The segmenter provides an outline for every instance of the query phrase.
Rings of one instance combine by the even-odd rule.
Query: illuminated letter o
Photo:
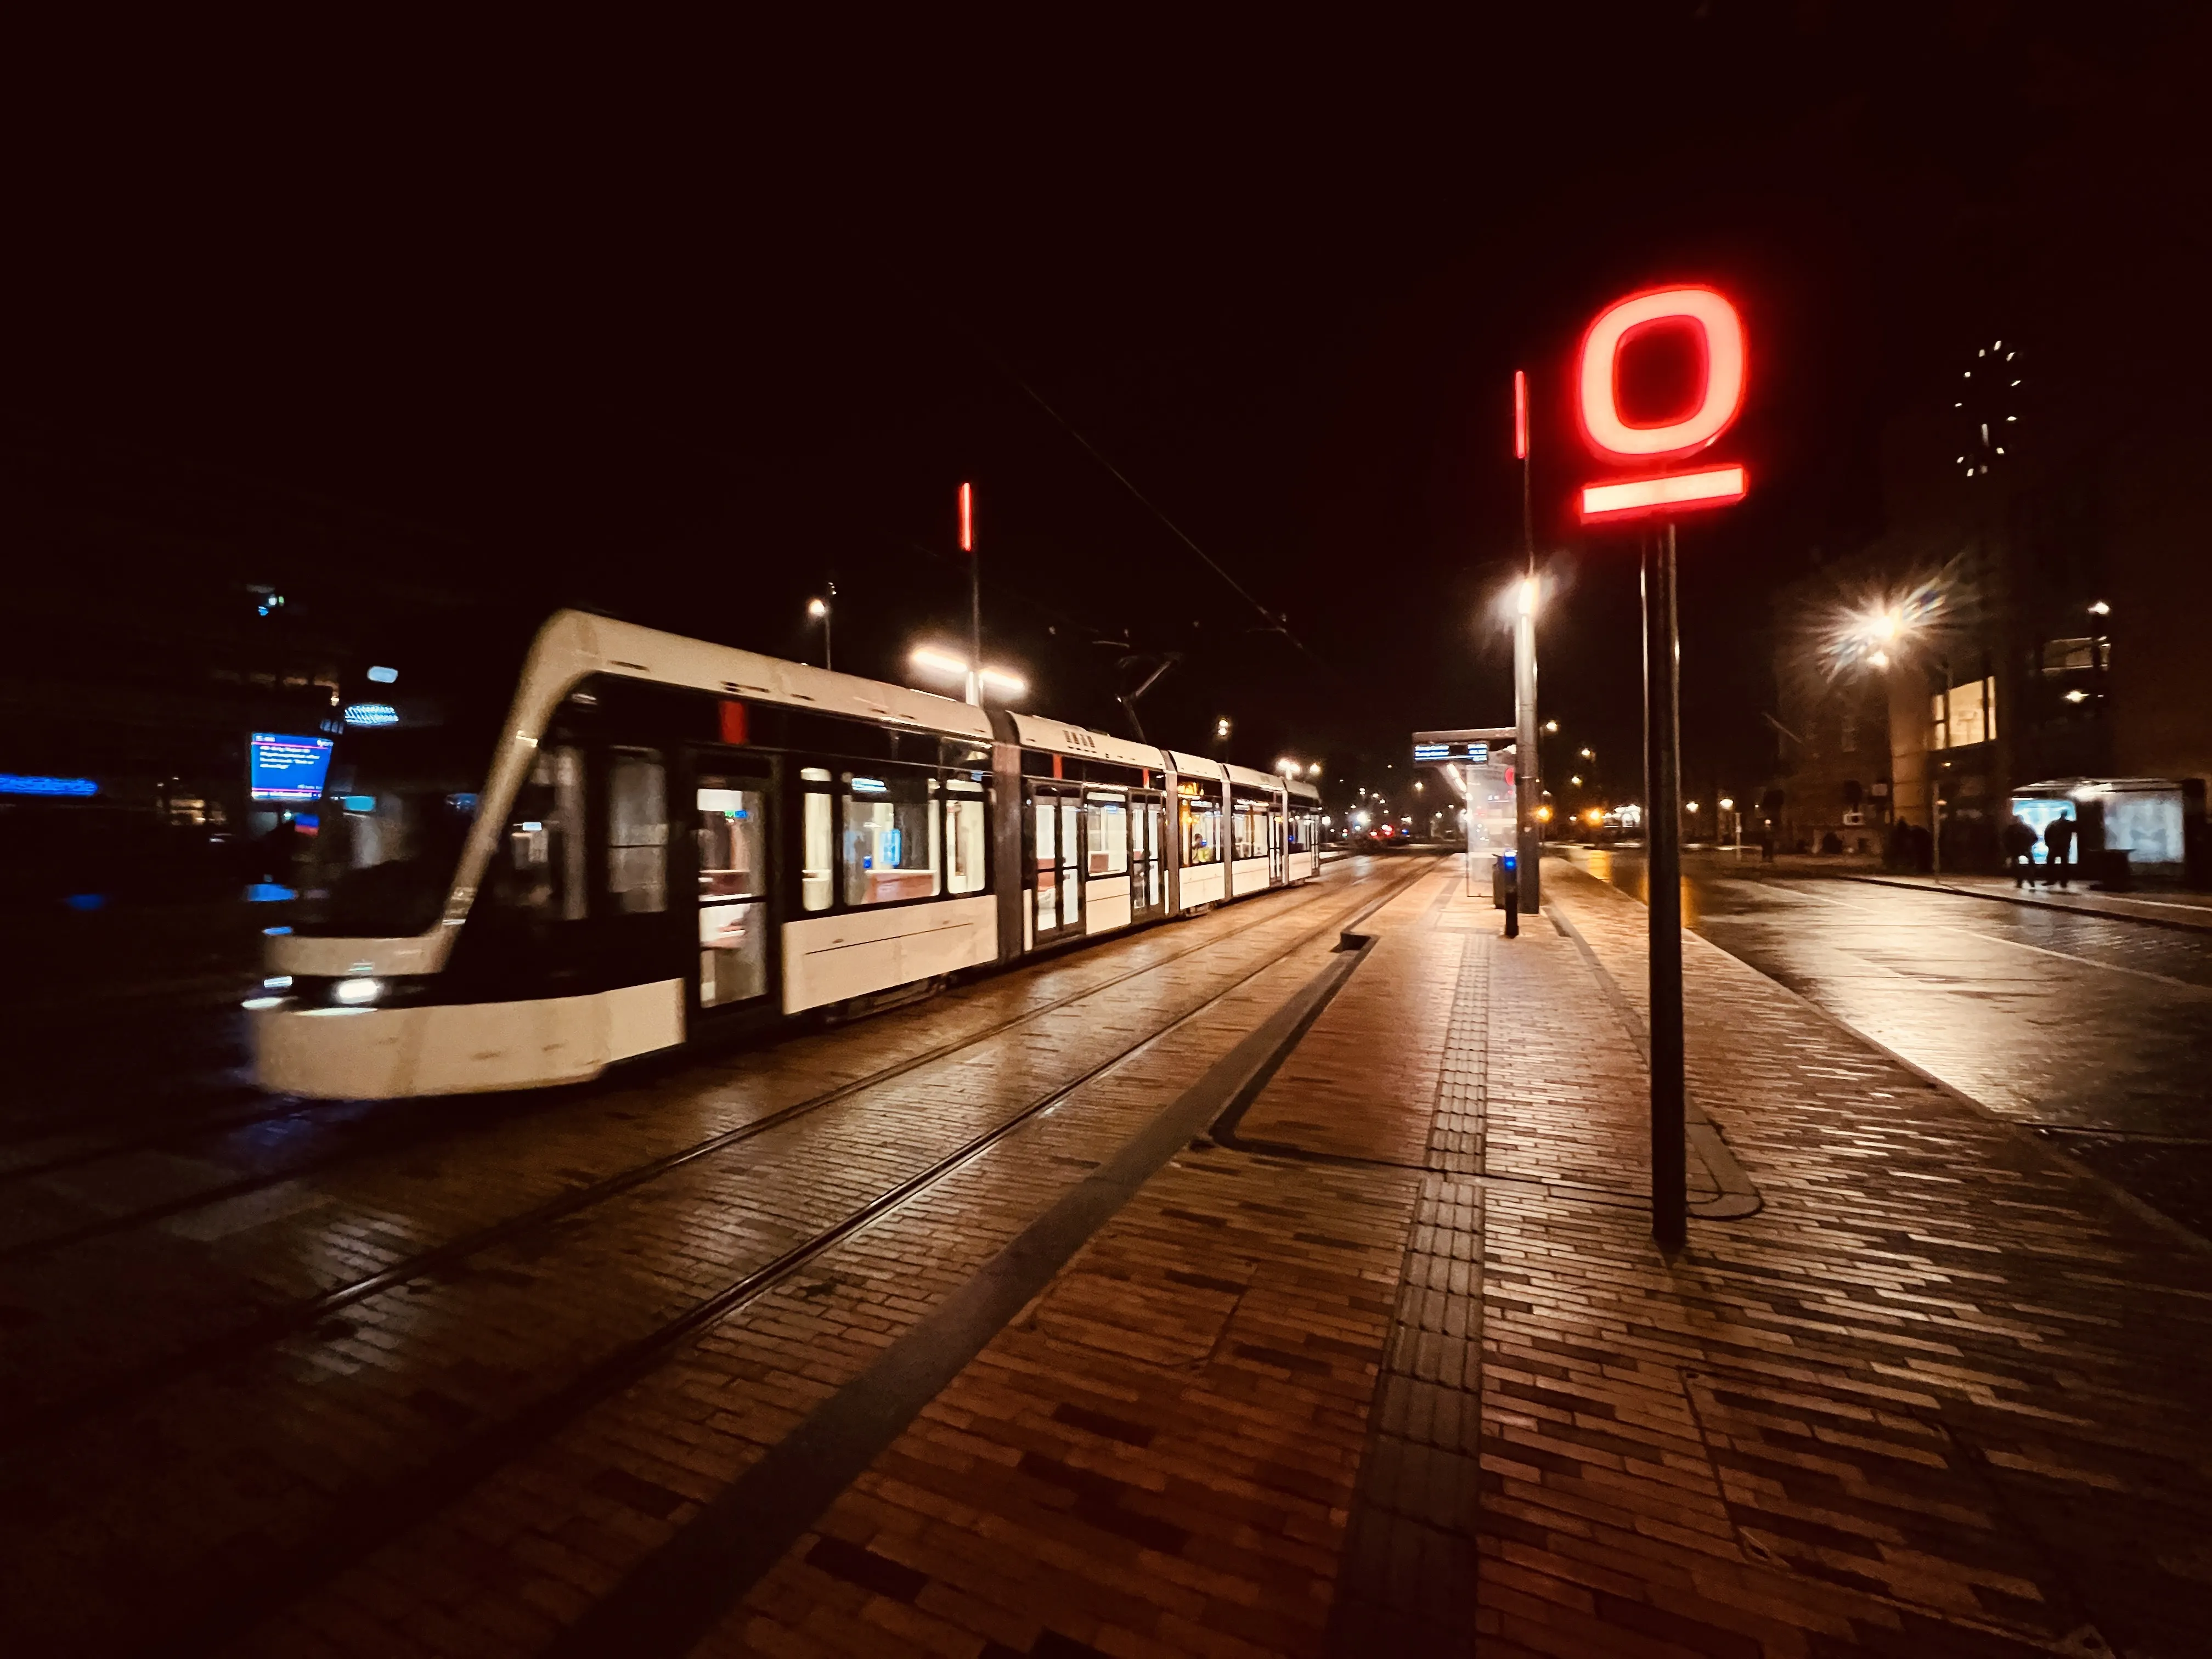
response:
[[[1729,300],[1712,289],[1691,287],[1644,293],[1620,301],[1600,314],[1584,336],[1578,369],[1578,410],[1585,437],[1600,454],[1637,459],[1686,455],[1710,444],[1733,422],[1741,407],[1745,386],[1745,342],[1741,319]],[[1680,319],[1696,324],[1705,343],[1705,372],[1698,405],[1684,419],[1656,426],[1632,426],[1620,416],[1618,393],[1618,360],[1625,336],[1643,325]]]

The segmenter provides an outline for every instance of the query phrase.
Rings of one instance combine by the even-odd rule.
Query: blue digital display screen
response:
[[[332,746],[331,738],[258,732],[252,734],[249,744],[249,794],[255,801],[312,801],[320,798]]]

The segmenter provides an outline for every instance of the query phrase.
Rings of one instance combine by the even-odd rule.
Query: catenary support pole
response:
[[[1521,910],[1534,914],[1540,906],[1541,789],[1534,616],[1538,591],[1534,562],[1528,449],[1525,429],[1525,384],[1517,389],[1523,513],[1525,572],[1515,629],[1516,850]]]
[[[1685,1106],[1680,841],[1679,638],[1674,526],[1669,523],[1657,536],[1644,566],[1647,800],[1646,805],[1650,1052],[1651,1197],[1653,1238],[1664,1252],[1681,1249],[1686,1238]]]

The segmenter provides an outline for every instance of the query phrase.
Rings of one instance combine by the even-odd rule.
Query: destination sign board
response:
[[[1413,758],[1418,763],[1482,763],[1488,760],[1490,744],[1486,741],[1458,742],[1442,742],[1416,743],[1413,747]]]
[[[1491,761],[1493,750],[1512,749],[1516,732],[1510,726],[1417,732],[1412,734],[1413,758],[1416,764],[1483,764]]]

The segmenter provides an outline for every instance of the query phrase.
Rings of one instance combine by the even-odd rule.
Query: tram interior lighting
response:
[[[343,719],[346,725],[361,727],[378,727],[397,725],[398,717],[396,710],[391,704],[380,702],[361,702],[347,705],[343,711]]]
[[[334,1001],[350,1006],[362,1006],[373,1003],[380,998],[384,988],[382,981],[373,977],[359,977],[341,980],[333,987],[332,994]]]
[[[383,665],[374,665],[367,670],[367,678],[374,683],[388,684],[396,682],[398,672],[395,668]]]

